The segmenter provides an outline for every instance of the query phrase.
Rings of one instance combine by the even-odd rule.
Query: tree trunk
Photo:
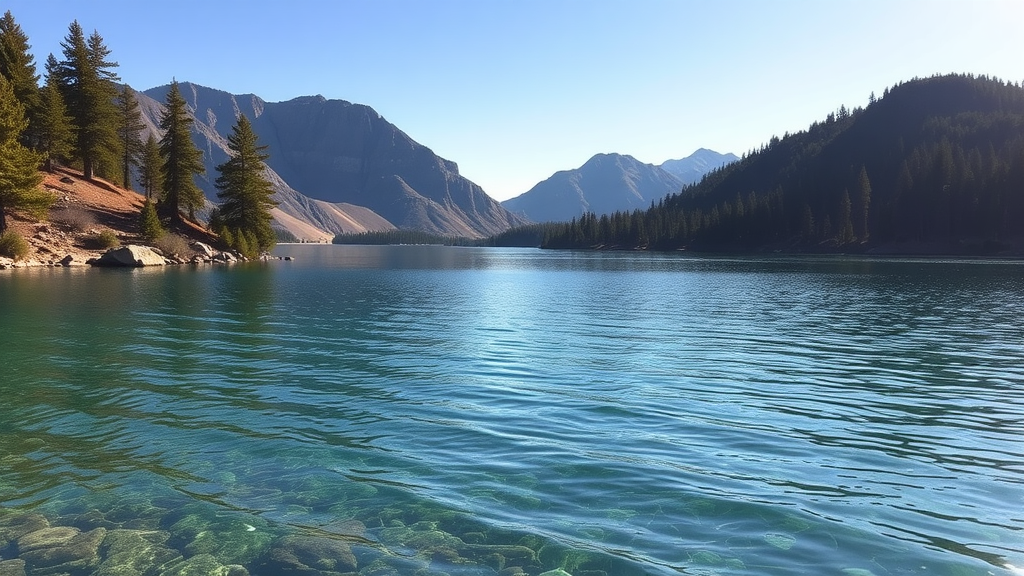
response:
[[[92,181],[93,176],[93,169],[92,160],[89,158],[84,158],[83,161],[83,179]]]
[[[6,210],[2,203],[0,203],[0,236],[7,231],[7,227]]]

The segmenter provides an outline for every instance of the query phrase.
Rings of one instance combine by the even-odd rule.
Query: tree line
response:
[[[924,244],[971,251],[996,250],[1024,239],[1024,89],[1019,85],[983,76],[947,75],[909,81],[887,89],[881,98],[870,97],[867,108],[841,109],[802,132],[775,137],[737,162],[712,171],[698,183],[653,203],[649,209],[598,216],[587,213],[547,233],[542,245],[552,248],[591,248],[729,250],[860,250],[887,244]]]
[[[42,77],[38,74],[27,36],[8,10],[0,21],[0,235],[7,231],[7,213],[13,209],[45,214],[54,198],[40,188],[43,177],[39,170],[53,171],[59,164],[79,168],[86,180],[101,178],[120,183],[125,189],[132,189],[132,174],[136,173],[146,200],[140,214],[140,232],[151,241],[161,236],[165,226],[180,227],[186,217],[195,222],[197,211],[205,207],[206,199],[193,177],[204,172],[202,151],[193,144],[191,131],[193,121],[176,81],[172,81],[159,122],[159,138],[151,131],[146,139],[141,138],[146,129],[135,92],[118,77],[111,52],[97,30],[88,35],[76,20],[61,43],[62,59],[48,54]],[[271,226],[272,186],[264,175],[267,147],[260,144],[249,120],[240,113],[229,137],[230,159],[216,167],[219,205],[212,211],[209,228],[229,246],[250,257],[273,248],[277,238]]]

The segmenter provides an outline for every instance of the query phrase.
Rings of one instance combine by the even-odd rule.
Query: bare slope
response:
[[[205,152],[208,173],[202,185],[209,198],[215,199],[213,168],[226,159],[226,138],[238,113],[246,113],[270,154],[269,163],[282,211],[330,232],[355,232],[399,227],[441,234],[479,237],[499,232],[522,222],[485,194],[480,187],[459,175],[456,164],[436,156],[430,149],[418,144],[367,106],[315,96],[297,98],[286,102],[268,103],[254,95],[236,95],[188,83],[178,85],[196,118],[196,143]],[[158,103],[165,99],[169,86],[149,89],[144,94]]]

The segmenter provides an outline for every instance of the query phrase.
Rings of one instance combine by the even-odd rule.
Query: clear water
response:
[[[267,534],[266,543],[292,531],[339,537],[352,545],[363,574],[491,574],[519,566],[530,575],[560,568],[571,574],[1010,574],[1024,559],[1024,263],[820,258],[712,259],[675,255],[422,247],[282,246],[277,252],[297,259],[228,267],[119,270],[20,270],[0,274],[0,508],[43,512],[55,523],[83,524],[96,516],[168,530],[187,513],[207,518],[220,539],[239,531]],[[531,549],[526,559],[473,553],[514,545]],[[259,575],[264,547],[236,560]],[[188,535],[171,540],[187,550]],[[437,537],[455,551],[440,553]]]

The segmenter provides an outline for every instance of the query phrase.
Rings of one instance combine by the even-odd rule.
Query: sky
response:
[[[872,92],[880,97],[886,88],[915,77],[964,72],[1024,83],[1024,0],[176,0],[169,2],[129,0],[8,0],[4,3],[28,37],[40,74],[49,52],[62,59],[60,44],[73,20],[103,36],[122,81],[141,91],[176,79],[275,102],[312,94],[368,105],[418,142],[459,165],[460,171],[498,201],[518,196],[557,171],[576,168],[598,153],[623,153],[652,164],[687,156],[700,147],[742,155],[777,135],[802,130],[841,107],[865,106]]]

